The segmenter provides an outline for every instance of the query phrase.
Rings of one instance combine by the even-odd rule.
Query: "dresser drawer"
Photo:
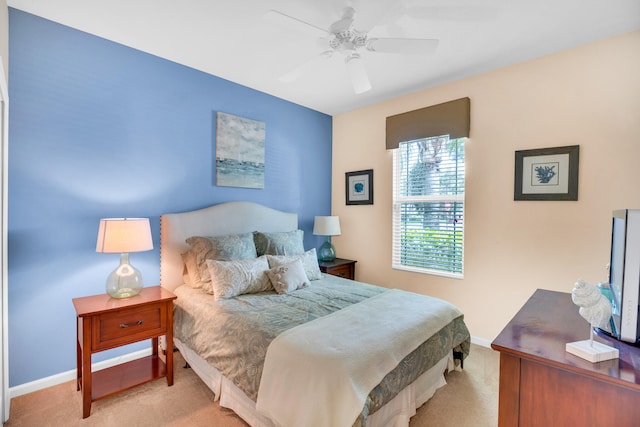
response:
[[[327,269],[327,273],[336,276],[346,278],[353,279],[352,266],[352,265],[345,264],[345,265],[336,266],[329,269]]]
[[[92,320],[92,351],[99,351],[142,340],[148,338],[152,338],[166,333],[165,327],[167,314],[166,309],[167,305],[163,303],[159,303],[109,312],[95,316]]]

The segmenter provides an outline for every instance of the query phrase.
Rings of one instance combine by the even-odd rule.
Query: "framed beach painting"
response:
[[[515,151],[515,167],[514,200],[547,200],[574,201],[578,200],[579,145],[569,146]]]
[[[216,155],[215,159],[216,173],[216,185],[221,186],[264,189],[265,155],[265,123],[258,121],[221,112],[217,112],[216,129]]]

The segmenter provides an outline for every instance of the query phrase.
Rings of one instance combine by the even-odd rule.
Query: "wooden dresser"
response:
[[[514,426],[603,426],[623,427],[640,425],[640,348],[617,341],[601,334],[596,334],[596,340],[619,349],[620,355],[619,359],[593,363],[587,361],[565,351],[565,343],[588,339],[590,334],[590,325],[578,314],[578,307],[572,304],[571,294],[538,289],[492,343],[491,347],[500,352],[499,427]]]

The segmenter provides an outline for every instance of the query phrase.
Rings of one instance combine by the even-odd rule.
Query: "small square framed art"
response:
[[[578,197],[579,145],[515,151],[515,167],[514,200],[577,201]]]
[[[364,170],[345,173],[345,181],[346,203],[348,205],[362,205],[373,204],[373,169]]]

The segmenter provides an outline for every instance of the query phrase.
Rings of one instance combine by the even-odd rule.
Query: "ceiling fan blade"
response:
[[[354,53],[344,59],[346,63],[349,76],[351,80],[355,93],[358,94],[364,93],[372,88],[365,69],[361,59],[358,54]]]
[[[366,48],[370,51],[387,53],[410,54],[427,54],[434,53],[437,48],[439,41],[435,39],[422,39],[400,38],[371,38],[367,40]]]
[[[302,34],[306,34],[312,37],[321,37],[326,36],[328,32],[324,29],[296,18],[275,10],[271,10],[262,17],[268,23],[295,31]]]
[[[497,8],[488,6],[481,6],[469,3],[453,6],[405,6],[405,15],[422,20],[441,21],[455,21],[459,22],[486,21],[496,17],[504,11]]]
[[[290,71],[286,73],[279,77],[279,80],[286,83],[290,83],[296,80],[309,69],[314,67],[320,62],[331,57],[333,55],[333,51],[325,51],[320,54],[301,64]]]
[[[354,25],[359,32],[369,32],[374,28],[396,20],[403,15],[406,9],[403,7],[404,1],[374,0],[360,1],[363,10],[356,10],[354,17]],[[364,3],[367,3],[365,8]]]

